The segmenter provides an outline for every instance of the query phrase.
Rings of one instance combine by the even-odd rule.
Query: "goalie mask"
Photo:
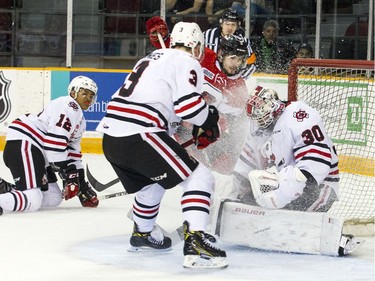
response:
[[[76,94],[72,97],[75,99],[77,98],[77,95],[80,89],[85,89],[90,91],[94,93],[95,95],[91,102],[91,104],[95,103],[97,99],[97,94],[98,88],[96,83],[91,79],[87,77],[83,76],[77,76],[71,81],[68,87],[68,94],[69,96],[73,90]]]
[[[246,108],[246,112],[249,117],[258,124],[259,127],[264,129],[270,126],[278,116],[280,116],[284,109],[285,105],[278,97],[277,93],[271,89],[266,89],[258,85],[253,91],[247,103]]]
[[[184,46],[191,49],[193,57],[200,61],[203,57],[204,51],[204,37],[202,32],[198,24],[191,22],[178,22],[174,27],[171,33],[170,40],[170,47],[180,46]],[[197,56],[195,55],[194,50],[197,45],[199,45],[199,55]]]

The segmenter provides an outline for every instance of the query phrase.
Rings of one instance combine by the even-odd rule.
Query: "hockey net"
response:
[[[291,64],[288,74],[288,100],[302,100],[319,111],[324,122],[327,131],[334,142],[339,156],[340,184],[340,200],[333,205],[330,212],[335,215],[340,217],[353,224],[373,225],[375,212],[375,147],[374,143],[375,127],[375,98],[374,61],[334,60],[308,59],[295,59]]]

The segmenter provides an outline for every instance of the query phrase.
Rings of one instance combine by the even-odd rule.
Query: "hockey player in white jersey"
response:
[[[136,193],[133,208],[134,229],[130,240],[131,250],[150,250],[163,251],[171,249],[171,239],[161,234],[155,224],[162,198],[166,190],[179,185],[183,190],[181,202],[184,221],[184,267],[199,268],[213,267],[220,268],[227,266],[226,253],[210,244],[204,232],[209,219],[210,199],[214,183],[213,177],[209,169],[188,155],[187,151],[171,137],[182,121],[194,124],[193,135],[197,147],[204,148],[219,139],[218,113],[215,107],[207,105],[201,95],[204,77],[199,61],[202,57],[204,48],[204,37],[197,23],[180,22],[175,25],[171,35],[170,48],[156,50],[138,62],[131,73],[127,76],[123,85],[113,96],[107,107],[107,113],[96,129],[103,133],[103,148],[106,159],[110,162],[125,189],[129,193]]]
[[[84,171],[81,159],[80,144],[82,135],[86,128],[86,122],[82,112],[95,102],[98,88],[95,82],[86,76],[78,76],[71,81],[68,87],[68,96],[58,98],[51,101],[38,115],[30,114],[22,115],[11,123],[8,128],[3,156],[5,165],[11,170],[15,185],[0,179],[0,209],[5,212],[17,212],[36,211],[42,207],[57,207],[63,199],[67,200],[77,195],[83,207],[96,207],[99,203],[96,194],[85,180]],[[55,172],[59,173],[63,180],[63,187],[62,192],[57,183]]]
[[[239,196],[243,202],[222,202],[218,216],[216,227],[216,232],[225,241],[248,245],[255,248],[303,253],[334,255],[346,255],[358,246],[359,242],[351,235],[342,235],[343,220],[326,213],[338,198],[339,179],[338,158],[333,144],[325,130],[323,122],[318,112],[302,101],[298,101],[287,103],[282,102],[275,91],[258,86],[252,93],[247,103],[247,112],[253,123],[244,152],[236,165],[237,177],[242,175],[242,185],[239,189]],[[248,175],[249,184],[245,179]],[[241,235],[237,234],[241,228]]]

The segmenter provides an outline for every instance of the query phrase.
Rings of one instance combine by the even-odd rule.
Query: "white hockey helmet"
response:
[[[91,79],[85,76],[78,76],[71,80],[71,81],[68,87],[68,94],[69,96],[73,90],[75,92],[75,96],[73,97],[75,100],[80,89],[84,89],[92,91],[95,95],[91,103],[91,104],[95,103],[97,98],[97,94],[98,88],[96,83]]]
[[[180,45],[187,47],[192,49],[192,56],[199,60],[203,57],[204,49],[204,37],[202,32],[198,24],[193,22],[178,22],[174,27],[171,33],[170,40],[170,46],[172,47]],[[200,43],[200,50],[199,55],[197,58],[194,53],[194,48]]]
[[[273,122],[283,111],[286,105],[278,98],[278,94],[274,90],[270,89],[266,89],[258,85],[251,93],[251,95],[247,102],[246,107],[246,112],[249,117],[258,124],[259,128],[266,128],[270,126]]]

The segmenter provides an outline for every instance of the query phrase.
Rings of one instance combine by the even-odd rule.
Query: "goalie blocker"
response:
[[[324,213],[266,209],[261,207],[248,205],[242,203],[223,201],[220,207],[215,232],[223,241],[265,250],[311,254],[317,254],[333,256],[346,255],[356,249],[362,243],[351,235],[342,235],[343,220]]]

